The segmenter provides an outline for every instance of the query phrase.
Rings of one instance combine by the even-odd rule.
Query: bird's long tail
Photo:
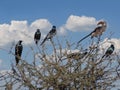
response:
[[[79,40],[77,44],[78,44],[85,39],[91,35],[91,33],[89,34],[81,39],[82,40]]]
[[[45,38],[40,45],[43,45],[47,39],[48,38]]]

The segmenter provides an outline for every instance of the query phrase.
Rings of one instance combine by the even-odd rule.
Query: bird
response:
[[[90,36],[92,37],[90,38],[96,37],[100,37],[101,36],[103,32],[105,32],[107,25],[106,21],[99,21],[97,24],[97,26],[91,33],[84,37],[80,40],[79,39],[78,44],[85,39]]]
[[[88,52],[87,51],[85,52],[81,53],[83,52],[76,52],[68,54],[67,53],[67,58],[76,60],[80,60],[80,59],[84,58],[84,57]]]
[[[52,28],[49,32],[44,39],[41,44],[42,46],[44,44],[46,40],[54,38],[52,37],[55,36],[57,32],[56,30],[56,26],[52,26]]]
[[[15,55],[16,65],[18,65],[19,61],[21,58],[22,53],[23,49],[22,40],[19,40],[17,44],[15,46]]]
[[[111,46],[107,49],[105,53],[102,57],[102,58],[110,56],[113,52],[115,48],[113,44],[111,44]]]
[[[34,35],[34,40],[36,44],[37,45],[41,37],[41,34],[40,29],[37,29],[37,30]]]

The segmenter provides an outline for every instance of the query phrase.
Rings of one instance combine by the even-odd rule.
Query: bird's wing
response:
[[[108,53],[112,53],[114,51],[113,48],[109,47],[106,52],[106,55]]]
[[[52,30],[54,29],[50,30],[50,31],[45,38],[41,44],[42,46],[43,44],[46,40],[50,39],[56,34],[56,30]]]
[[[34,39],[40,39],[41,35],[41,33],[36,32],[34,36]]]
[[[54,29],[50,30],[50,31],[47,36],[48,39],[50,39],[54,36],[56,35],[56,31],[57,30]]]
[[[20,44],[18,47],[18,54],[21,56],[23,48],[22,44],[21,46]]]
[[[91,38],[96,37],[102,35],[102,27],[100,26],[98,27],[94,28],[96,29],[91,33]]]

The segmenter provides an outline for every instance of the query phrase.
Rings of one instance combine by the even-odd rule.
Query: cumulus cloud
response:
[[[8,44],[8,43],[20,40],[20,39],[24,41],[24,44],[29,44],[33,42],[33,37],[36,30],[38,27],[41,31],[42,35],[42,37],[50,30],[52,26],[50,22],[46,19],[39,19],[35,21],[33,21],[29,26],[28,23],[26,20],[22,21],[18,21],[12,20],[10,24],[0,24],[0,46],[3,46]]]
[[[59,33],[59,35],[66,35],[67,32],[65,26],[64,25],[60,27],[59,26],[57,33]]]
[[[65,26],[66,28],[67,29],[71,31],[80,31],[89,30],[93,30],[95,28],[97,21],[94,17],[80,16],[70,15],[67,21],[66,22]]]
[[[43,31],[45,32],[49,30],[47,29],[50,29],[52,25],[51,24],[47,19],[38,19],[40,20],[35,20],[35,21],[31,23],[30,27],[33,29],[35,29],[39,28]]]
[[[52,26],[52,24],[46,19],[38,19],[32,22],[30,23],[32,24],[28,24],[28,20],[27,22],[26,20],[22,21],[13,20],[9,23],[11,24],[0,24],[0,46],[4,46],[11,42],[16,42],[21,39],[22,41],[23,39],[24,44],[29,44],[33,43],[34,39],[33,41],[34,34],[37,28],[38,30],[38,27],[41,31],[42,35],[42,40],[44,36],[45,37],[47,33],[51,30]],[[57,26],[57,31],[58,35],[66,35],[67,31],[67,30],[74,31],[91,30],[93,30],[95,28],[97,20],[93,17],[81,16],[70,15],[67,20],[66,23],[60,26]]]
[[[120,51],[120,39],[115,38],[111,38],[111,39],[106,38],[102,41],[104,42],[101,42],[101,48],[106,49],[112,44],[115,46],[115,51],[117,51],[115,52]]]

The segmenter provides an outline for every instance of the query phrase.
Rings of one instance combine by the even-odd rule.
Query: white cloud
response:
[[[70,30],[71,31],[78,31],[89,30],[93,30],[95,27],[97,22],[95,18],[94,17],[80,16],[71,15],[71,17],[70,15],[65,25],[66,29]]]
[[[35,31],[39,28],[40,29],[42,34],[42,38],[46,36],[46,35],[50,30],[52,26],[52,24],[46,19],[38,19],[34,21],[30,24],[27,23],[29,22],[25,20],[23,21],[19,21],[13,20],[9,23],[11,24],[0,24],[0,46],[4,46],[7,45],[7,44],[15,41],[16,42],[21,39],[22,41],[23,39],[24,44],[29,44],[33,43],[34,39],[33,39]],[[71,15],[68,17],[68,21],[67,19],[66,24],[64,24],[59,27],[57,25],[57,34],[60,35],[66,35],[67,31],[67,30],[74,31],[89,30],[93,30],[96,25],[96,21],[97,22],[95,18],[94,17],[80,16]]]
[[[11,32],[15,30],[18,31],[16,30],[26,31],[28,29],[27,22],[28,21],[16,21],[14,20],[10,22],[12,23],[8,26],[10,26],[9,29],[10,33]]]
[[[14,20],[10,22],[12,23],[8,24],[0,24],[0,46],[3,46],[8,44],[8,43],[20,40],[20,39],[23,40],[24,44],[29,44],[33,42],[33,37],[36,30],[38,28],[41,30],[42,36],[46,35],[46,33],[48,33],[51,28],[52,25],[51,24],[47,19],[39,19],[33,22],[32,22],[29,26],[27,21],[16,21]]]
[[[44,28],[44,30],[50,28],[51,28],[51,23],[46,19],[39,19],[31,23],[30,27],[35,28],[35,29],[39,28],[43,30]]]
[[[101,42],[101,48],[106,49],[112,44],[115,46],[115,51],[118,51],[119,53],[120,49],[120,39],[115,38],[111,38],[111,39],[106,38],[106,40],[105,38],[103,42]]]
[[[61,26],[60,28],[59,26],[57,33],[60,35],[66,35],[67,31],[66,32],[65,26]]]

